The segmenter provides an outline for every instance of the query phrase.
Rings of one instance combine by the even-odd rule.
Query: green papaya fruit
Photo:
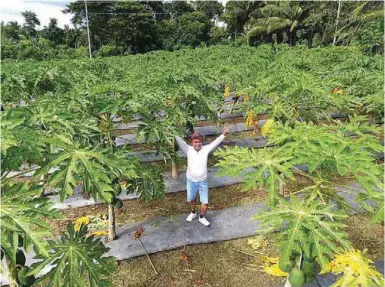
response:
[[[290,256],[290,260],[295,260],[299,255],[299,253],[295,252],[293,252]]]
[[[22,267],[18,272],[18,280],[21,285],[27,287],[31,286],[35,283],[36,279],[35,276],[31,275],[30,276],[26,276],[29,271],[29,268],[27,267]]]
[[[314,275],[305,275],[305,283],[311,283],[315,282],[316,276]]]
[[[312,262],[316,261],[315,260],[314,257],[310,256],[311,257],[307,256],[304,252],[303,255],[303,257],[305,261]]]
[[[305,276],[303,271],[296,268],[293,268],[290,273],[288,278],[290,283],[292,287],[301,287],[304,285],[305,281]]]
[[[24,266],[26,262],[26,258],[24,252],[21,250],[17,250],[16,255],[16,263],[17,265],[21,265]]]
[[[119,195],[120,194],[122,190],[121,191],[121,186],[118,182],[117,184],[115,184],[113,188],[116,195]]]
[[[305,260],[302,263],[302,270],[303,270],[305,275],[315,275],[316,273],[316,264],[313,260],[313,262],[309,262]]]
[[[23,238],[19,233],[18,238],[18,247],[23,247],[24,243],[24,239]]]
[[[281,259],[279,261],[279,267],[282,271],[287,272],[289,272],[294,268],[295,262],[294,260],[288,260],[285,262],[284,262],[281,257]]]
[[[112,203],[114,207],[119,209],[123,207],[123,203],[122,200],[121,200],[117,198],[112,202]]]

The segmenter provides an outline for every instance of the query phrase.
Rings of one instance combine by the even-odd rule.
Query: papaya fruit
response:
[[[313,262],[309,262],[305,260],[302,263],[302,270],[303,270],[305,275],[315,275],[316,273],[316,264],[313,260]]]
[[[314,262],[315,261],[314,257],[310,256],[311,257],[307,256],[304,252],[303,255],[303,257],[305,261],[310,262]]]
[[[117,198],[115,199],[114,199],[112,203],[114,207],[119,209],[123,207],[123,203],[122,200],[121,200]]]
[[[284,262],[281,257],[281,259],[279,261],[279,269],[285,272],[289,272],[294,268],[295,262],[294,260],[288,260],[285,262]]]
[[[31,275],[30,276],[26,276],[29,271],[29,268],[27,267],[22,267],[18,272],[17,276],[18,278],[19,283],[24,287],[32,286],[35,282],[36,280],[35,276]]]
[[[305,276],[303,271],[297,268],[293,268],[290,273],[288,278],[290,283],[292,287],[301,287],[304,285],[305,281]]]
[[[24,243],[24,239],[23,238],[19,233],[18,238],[18,247],[23,247]]]
[[[113,188],[116,195],[119,195],[121,192],[122,191],[121,186],[119,183],[116,183]]]
[[[290,260],[294,260],[300,255],[296,252],[293,252],[290,256]]]
[[[306,283],[311,283],[315,282],[316,276],[314,275],[305,275],[305,283],[308,284]]]
[[[21,250],[17,250],[16,255],[16,263],[17,265],[21,265],[24,266],[26,262],[26,258],[24,252]]]

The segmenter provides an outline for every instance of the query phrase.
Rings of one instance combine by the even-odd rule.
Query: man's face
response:
[[[192,145],[195,150],[198,151],[201,149],[202,145],[202,140],[198,139],[193,139],[192,141]]]

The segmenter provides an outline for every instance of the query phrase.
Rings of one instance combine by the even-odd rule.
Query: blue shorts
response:
[[[196,199],[197,194],[199,191],[199,196],[201,204],[208,204],[208,181],[207,179],[199,182],[195,182],[190,180],[191,179],[187,179],[187,185],[186,183],[187,191],[187,202],[190,202]]]

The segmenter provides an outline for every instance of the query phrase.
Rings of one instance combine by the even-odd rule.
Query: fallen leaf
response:
[[[97,236],[101,236],[108,235],[108,231],[106,230],[98,230],[100,231],[95,231],[89,234],[92,235],[93,235],[97,237]]]
[[[224,209],[224,206],[219,204],[214,204],[213,207],[210,208],[213,210],[217,210]]]
[[[175,284],[175,278],[171,276],[169,276],[168,279],[170,283],[170,287],[174,287],[175,286],[174,282]]]
[[[181,250],[181,254],[182,258],[185,262],[188,267],[191,267],[191,262],[185,250]]]
[[[144,228],[143,227],[139,227],[135,232],[134,234],[134,238],[135,240],[139,239],[144,231]]]

